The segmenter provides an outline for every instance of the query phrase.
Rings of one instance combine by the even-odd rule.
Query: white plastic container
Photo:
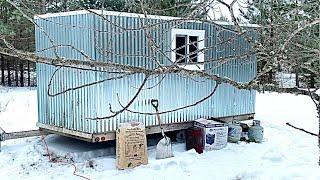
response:
[[[205,151],[216,150],[222,149],[223,148],[227,146],[228,132],[228,127],[226,124],[219,122],[211,120],[209,120],[201,118],[202,119],[195,120],[194,125],[196,127],[198,127],[202,129],[204,148]]]

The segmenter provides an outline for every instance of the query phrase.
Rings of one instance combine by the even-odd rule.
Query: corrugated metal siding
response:
[[[47,32],[56,44],[72,45],[95,59],[102,61],[109,61],[151,68],[155,68],[155,63],[150,63],[151,52],[147,45],[147,40],[144,30],[124,31],[113,24],[117,24],[126,28],[134,28],[157,23],[150,31],[158,46],[170,57],[171,33],[171,28],[178,28],[206,30],[205,47],[213,46],[231,37],[231,33],[212,24],[204,23],[187,22],[179,23],[175,21],[171,22],[158,19],[141,19],[133,17],[115,16],[106,16],[107,22],[98,16],[91,14],[83,14],[70,16],[52,17],[45,19],[37,19],[37,23]],[[158,125],[154,116],[142,115],[126,112],[107,120],[89,120],[85,118],[109,116],[109,103],[114,111],[121,109],[117,97],[117,93],[121,103],[126,104],[133,96],[144,79],[143,75],[135,75],[117,80],[113,80],[72,91],[53,97],[47,95],[48,84],[52,75],[57,68],[49,65],[37,64],[38,80],[39,122],[78,131],[92,133],[101,133],[115,130],[120,122],[135,120],[144,122],[146,126]],[[145,112],[155,112],[150,103],[150,99],[159,99],[160,112],[191,104],[209,94],[213,89],[215,82],[198,78],[192,79],[173,74],[165,76],[159,85],[151,89],[144,89],[130,109],[134,111]],[[160,116],[165,123],[181,122],[196,119],[202,117],[222,117],[254,113],[255,91],[238,90],[230,85],[222,84],[213,96],[199,105],[186,109],[166,114]],[[112,73],[65,68],[60,68],[53,78],[51,93],[55,93],[77,86],[116,76]],[[256,75],[256,62],[254,57],[250,57],[250,60],[244,61],[234,60],[223,64],[216,62],[204,64],[206,71],[244,82],[249,80]],[[250,48],[248,43],[245,43],[244,39],[240,39],[228,44],[211,48],[205,52],[205,60],[215,59],[241,53],[246,48]],[[37,51],[50,47],[50,41],[40,29],[36,27],[36,47]],[[80,53],[69,47],[61,47],[57,49],[59,55],[68,58],[85,59]],[[155,86],[163,77],[150,77],[144,88]],[[155,56],[164,64],[171,63],[169,59],[164,58],[158,51]],[[37,53],[40,55],[50,57],[54,57],[53,49]],[[129,56],[134,54],[140,56]]]

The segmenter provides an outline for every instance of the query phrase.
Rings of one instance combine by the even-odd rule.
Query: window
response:
[[[204,47],[204,37],[205,31],[203,30],[181,29],[172,29],[172,33],[171,37],[172,41],[172,54],[171,58],[173,62],[177,63],[178,65],[187,69],[191,69],[196,70],[194,69],[202,70],[204,69],[204,65],[199,62],[204,62],[204,55],[203,51]]]

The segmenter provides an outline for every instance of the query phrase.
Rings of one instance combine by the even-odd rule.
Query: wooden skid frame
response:
[[[18,132],[14,132],[6,133],[0,126],[0,153],[1,151],[1,141],[12,139],[22,138],[49,134],[51,133],[69,137],[82,140],[93,143],[107,141],[115,139],[115,132],[102,133],[98,134],[81,132],[68,129],[40,123],[37,123],[39,130],[22,131]],[[166,132],[187,129],[193,126],[193,122],[192,121],[186,122],[166,124],[162,125]],[[244,114],[246,115],[228,116],[230,117],[213,118],[227,123],[235,120],[242,121],[247,120],[254,119],[254,114]],[[146,127],[146,134],[151,134],[160,133],[161,131],[159,126],[150,126]]]
[[[5,141],[6,140],[22,138],[29,137],[45,135],[47,135],[47,133],[46,132],[42,132],[39,130],[34,130],[24,131],[14,132],[6,133],[0,126],[0,153],[1,151],[1,141]]]
[[[37,125],[40,129],[45,131],[48,133],[52,133],[61,135],[90,142],[94,143],[97,142],[101,142],[105,141],[114,140],[115,138],[115,132],[99,133],[100,134],[94,133],[86,133],[72,130],[60,127],[56,127],[56,126],[39,123],[37,123]],[[164,129],[166,132],[171,131],[175,131],[180,130],[187,129],[193,126],[193,122],[188,122],[174,123],[168,124],[164,124],[162,125]],[[242,121],[245,120],[249,120],[254,118],[254,114],[246,114],[244,115],[231,116],[227,117],[216,118],[214,119],[218,119],[221,121],[226,122],[230,122],[234,120]],[[161,131],[159,126],[147,126],[146,128],[146,132],[147,134],[151,134],[160,133]]]

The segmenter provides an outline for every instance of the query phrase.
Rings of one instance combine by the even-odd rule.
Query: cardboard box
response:
[[[200,118],[202,119],[195,120],[194,125],[196,127],[198,127],[202,129],[203,138],[204,148],[205,151],[216,150],[222,149],[223,148],[227,146],[228,131],[228,127],[226,124],[219,122],[211,120],[204,119]]]
[[[119,127],[116,132],[116,150],[117,164],[117,168],[121,169],[125,169],[132,168],[138,166],[142,164],[148,164],[147,145],[145,128],[143,124],[138,122],[133,122],[129,123],[123,123],[119,125]]]

